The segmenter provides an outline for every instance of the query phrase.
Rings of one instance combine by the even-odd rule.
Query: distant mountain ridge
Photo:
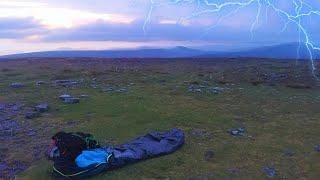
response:
[[[204,51],[180,46],[173,48],[168,49],[156,48],[130,49],[131,50],[71,50],[53,51],[35,52],[0,56],[0,58],[5,59],[32,58],[66,58],[70,57],[75,58],[79,57],[98,58],[185,58],[189,57],[200,58],[212,58],[216,57],[233,58],[239,57],[258,58],[288,59],[295,59],[298,57],[301,59],[310,59],[309,54],[306,47],[302,45],[300,46],[299,57],[297,51],[299,47],[299,43],[290,43],[288,44],[282,44],[278,45],[261,47],[248,50],[241,51],[235,52],[220,52]],[[320,58],[320,52],[318,52],[313,54],[315,58]]]
[[[198,56],[206,53],[203,51],[179,46],[174,48],[169,49],[153,48],[138,49],[122,50],[73,50],[51,51],[37,52],[17,54],[10,55],[0,56],[0,58],[36,58],[40,57],[47,58],[52,58],[75,57],[81,57],[104,58],[168,58],[189,57]]]

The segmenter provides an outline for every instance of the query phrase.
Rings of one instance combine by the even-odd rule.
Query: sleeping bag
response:
[[[183,131],[179,129],[174,128],[170,130],[165,132],[152,132],[121,145],[118,145],[114,147],[109,146],[100,148],[95,148],[83,150],[73,161],[68,158],[60,156],[54,158],[53,175],[60,178],[73,178],[71,179],[83,178],[95,175],[112,169],[121,167],[127,164],[137,162],[146,159],[168,154],[173,152],[179,149],[184,143],[184,135]]]

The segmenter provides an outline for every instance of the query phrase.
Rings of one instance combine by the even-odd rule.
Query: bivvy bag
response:
[[[93,176],[106,171],[112,169],[118,168],[128,164],[155,157],[172,153],[180,148],[184,143],[184,135],[183,131],[179,129],[174,128],[170,130],[165,132],[151,132],[144,136],[139,137],[127,143],[113,147],[109,147],[97,148],[89,150],[82,150],[75,159],[71,161],[72,158],[68,158],[61,156],[54,158],[53,175],[57,178],[68,178],[75,179],[88,177]],[[102,158],[105,157],[105,160]]]

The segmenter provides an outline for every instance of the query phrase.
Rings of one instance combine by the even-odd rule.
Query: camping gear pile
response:
[[[48,154],[50,159],[54,161],[53,170],[53,176],[61,178],[83,178],[96,175],[111,169],[118,168],[130,163],[133,163],[141,160],[155,157],[171,153],[179,149],[184,143],[184,134],[182,130],[174,128],[165,132],[152,132],[137,138],[127,143],[113,147],[108,146],[104,147],[101,147],[91,134],[81,133],[80,132],[74,133],[59,132],[52,137],[52,146]]]

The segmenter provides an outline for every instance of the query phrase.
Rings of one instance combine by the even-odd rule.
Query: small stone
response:
[[[36,81],[35,85],[36,83],[36,86],[40,86],[45,84],[47,82],[43,81]]]
[[[205,160],[208,161],[212,160],[212,158],[213,158],[215,154],[213,150],[209,150],[205,152],[204,157]]]
[[[38,112],[28,112],[25,114],[25,118],[28,119],[32,119],[40,117],[40,113]]]
[[[10,87],[15,88],[21,88],[25,86],[24,84],[19,82],[14,82],[16,83],[12,83],[10,86]]]
[[[72,97],[70,98],[65,98],[63,101],[64,103],[69,104],[76,104],[80,102],[80,98],[76,98]]]
[[[225,89],[220,87],[212,87],[208,88],[208,90],[209,92],[214,94],[218,94],[222,93]]]
[[[86,94],[83,94],[79,96],[82,98],[88,98],[90,96]]]
[[[46,103],[41,103],[43,104],[39,104],[35,106],[35,110],[42,113],[48,111],[49,109],[49,105]]]
[[[244,136],[246,132],[246,129],[243,127],[239,127],[241,128],[232,129],[228,130],[228,133],[233,136]]]
[[[129,88],[124,87],[122,88],[121,88],[117,90],[116,91],[116,92],[123,93],[130,91],[127,89]]]
[[[211,133],[206,131],[207,130],[199,129],[193,129],[191,133],[195,138],[211,138],[212,136],[212,134]]]
[[[265,174],[268,176],[266,177],[272,178],[276,176],[276,171],[274,167],[265,167],[262,169]]]
[[[72,96],[68,94],[62,94],[64,95],[60,95],[59,98],[61,100],[65,100],[67,98],[72,98]]]
[[[27,133],[28,136],[34,136],[38,133],[34,130],[32,129],[29,129],[29,131]]]
[[[9,167],[7,166],[9,165],[4,162],[0,162],[0,172],[2,172],[8,169]],[[0,175],[0,177],[1,177],[1,176]]]
[[[287,149],[284,151],[284,155],[290,157],[294,156],[295,154],[295,152],[294,151],[290,149]]]

